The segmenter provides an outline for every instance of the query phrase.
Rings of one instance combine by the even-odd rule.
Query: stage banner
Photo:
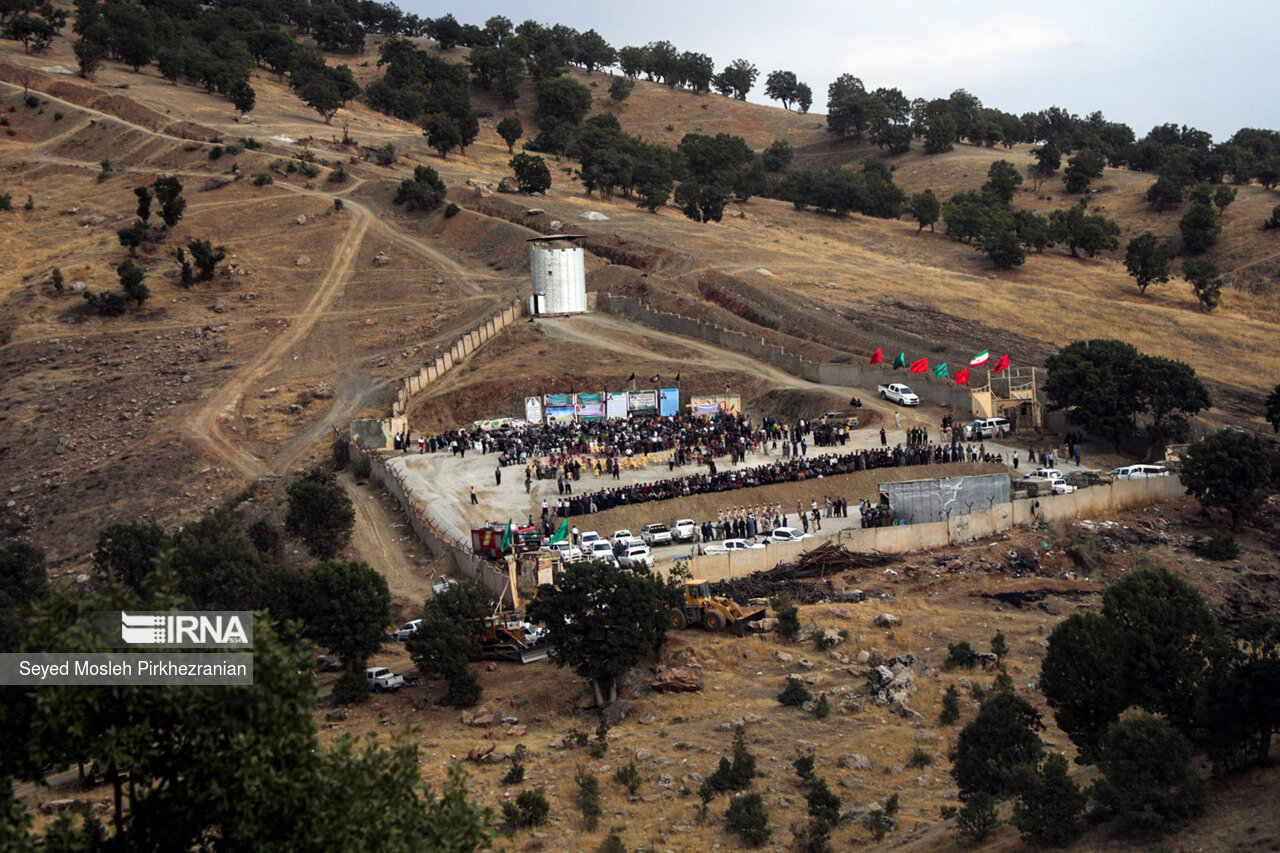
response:
[[[673,388],[669,389],[660,389],[659,394],[659,415],[663,417],[674,417],[679,411],[679,389]]]
[[[653,390],[633,391],[628,393],[628,407],[629,415],[633,417],[650,417],[658,414],[657,391]]]
[[[547,408],[554,407],[563,407],[567,406],[571,408],[573,404],[572,395],[568,394],[549,394],[545,396],[545,404]]]
[[[537,397],[527,397],[525,403],[525,416],[527,421],[532,424],[541,424],[543,421],[543,404],[541,398]]]
[[[574,410],[572,406],[548,406],[546,410],[546,422],[549,424],[563,424],[572,423],[574,419]]]
[[[599,420],[605,417],[605,408],[604,395],[598,391],[590,393],[580,393],[576,395],[575,408],[576,417],[580,420]]]
[[[606,417],[609,419],[623,419],[627,418],[627,398],[628,396],[626,392],[609,392],[606,397]]]

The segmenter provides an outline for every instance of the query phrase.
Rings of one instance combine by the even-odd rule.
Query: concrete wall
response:
[[[764,339],[686,317],[654,310],[637,299],[601,293],[597,295],[597,310],[628,318],[633,321],[659,330],[705,341],[750,356],[809,381],[862,389],[863,396],[880,384],[896,381],[907,382],[923,400],[951,407],[964,417],[972,412],[970,394],[966,387],[957,385],[951,380],[934,378],[931,374],[910,375],[905,369],[894,369],[884,364],[842,364],[811,362],[780,347],[767,344]],[[888,357],[890,364],[894,357],[891,353]]]
[[[397,418],[404,415],[413,396],[421,392],[437,381],[451,368],[492,338],[522,315],[522,304],[513,302],[484,320],[475,327],[460,335],[448,349],[444,350],[431,362],[419,368],[417,372],[404,378],[392,404],[392,415]]]
[[[778,543],[764,549],[724,554],[696,556],[687,562],[694,577],[715,581],[744,576],[755,571],[766,571],[781,563],[791,562],[804,552],[833,539],[853,552],[901,553],[969,542],[1005,531],[1012,527],[1106,515],[1116,510],[1173,500],[1186,493],[1179,479],[1172,477],[1101,484],[1066,495],[1016,499],[1010,504],[998,504],[989,509],[953,516],[948,521],[890,527],[841,530],[830,536],[820,536],[797,543]],[[658,566],[663,573],[669,571],[670,563]]]

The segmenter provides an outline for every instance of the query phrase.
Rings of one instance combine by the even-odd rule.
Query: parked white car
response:
[[[614,544],[630,540],[633,536],[632,531],[627,529],[620,529],[614,531],[609,540]]]
[[[637,568],[643,566],[647,568],[653,568],[654,561],[649,547],[643,544],[629,546],[618,558],[619,565],[623,568]]]
[[[404,677],[393,673],[389,668],[383,667],[366,668],[366,678],[369,690],[376,693],[395,691],[406,685]]]
[[[579,539],[579,546],[584,552],[588,550],[588,546],[595,541],[603,541],[603,537],[596,531],[587,531],[580,534]]]
[[[1113,469],[1110,473],[1113,478],[1120,480],[1145,479],[1149,478],[1169,476],[1171,471],[1163,465],[1155,464],[1139,464]]]
[[[791,542],[800,541],[804,539],[812,538],[812,534],[807,533],[795,528],[787,527],[779,527],[765,533],[760,537],[766,544],[780,542]]]
[[[707,554],[728,553],[749,550],[762,549],[766,546],[744,539],[727,539],[710,544],[705,550]]]
[[[393,632],[392,635],[396,640],[404,641],[413,633],[417,630],[423,620],[419,619],[415,619],[405,623],[401,628]]]
[[[1076,491],[1076,487],[1067,483],[1064,475],[1060,470],[1045,468],[1041,468],[1024,477],[1024,481],[1029,482],[1048,483],[1053,494],[1068,494]]]
[[[608,542],[602,539],[597,539],[584,547],[584,559],[605,561],[615,566],[618,566],[618,560],[614,553],[612,545]]]
[[[581,549],[571,544],[566,539],[543,547],[541,550],[559,550],[565,563],[573,562],[582,558],[582,553]]]
[[[965,439],[977,440],[1003,436],[1012,431],[1012,425],[1008,420],[1002,417],[979,419],[965,425]]]
[[[681,519],[676,521],[672,527],[671,532],[672,538],[677,541],[684,542],[691,542],[695,537],[697,529],[696,523],[691,519]]]
[[[900,383],[880,384],[878,390],[879,396],[883,399],[895,402],[905,406],[918,406],[920,401],[917,394],[905,384]]]

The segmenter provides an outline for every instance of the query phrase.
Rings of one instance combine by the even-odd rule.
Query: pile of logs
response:
[[[767,571],[756,572],[744,577],[712,583],[712,594],[729,598],[741,604],[755,598],[770,598],[784,591],[788,592],[798,604],[816,603],[830,597],[832,593],[829,585],[822,582],[833,576],[858,569],[881,567],[893,561],[892,557],[886,555],[855,553],[834,542],[828,542],[803,554],[793,563],[780,564]]]

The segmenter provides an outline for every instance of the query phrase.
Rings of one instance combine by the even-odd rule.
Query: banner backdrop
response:
[[[648,417],[658,415],[657,392],[653,390],[646,391],[633,391],[628,393],[628,411],[631,416]]]
[[[527,397],[525,403],[526,420],[532,424],[541,424],[543,420],[543,407],[542,400],[538,397]]]
[[[659,394],[659,415],[663,417],[672,417],[679,413],[679,389],[673,388],[669,389],[660,389]]]
[[[578,393],[575,405],[576,416],[581,420],[599,420],[605,417],[605,405],[602,393],[594,392],[592,393]]]
[[[609,392],[606,398],[606,417],[609,419],[625,419],[627,416],[627,408],[628,396],[626,392]]]
[[[546,422],[552,424],[561,424],[572,423],[574,419],[574,408],[571,406],[553,406],[549,405],[546,410]]]
[[[545,404],[548,409],[553,406],[558,407],[563,407],[567,406],[571,408],[573,404],[572,395],[568,394],[549,394],[545,396]]]

